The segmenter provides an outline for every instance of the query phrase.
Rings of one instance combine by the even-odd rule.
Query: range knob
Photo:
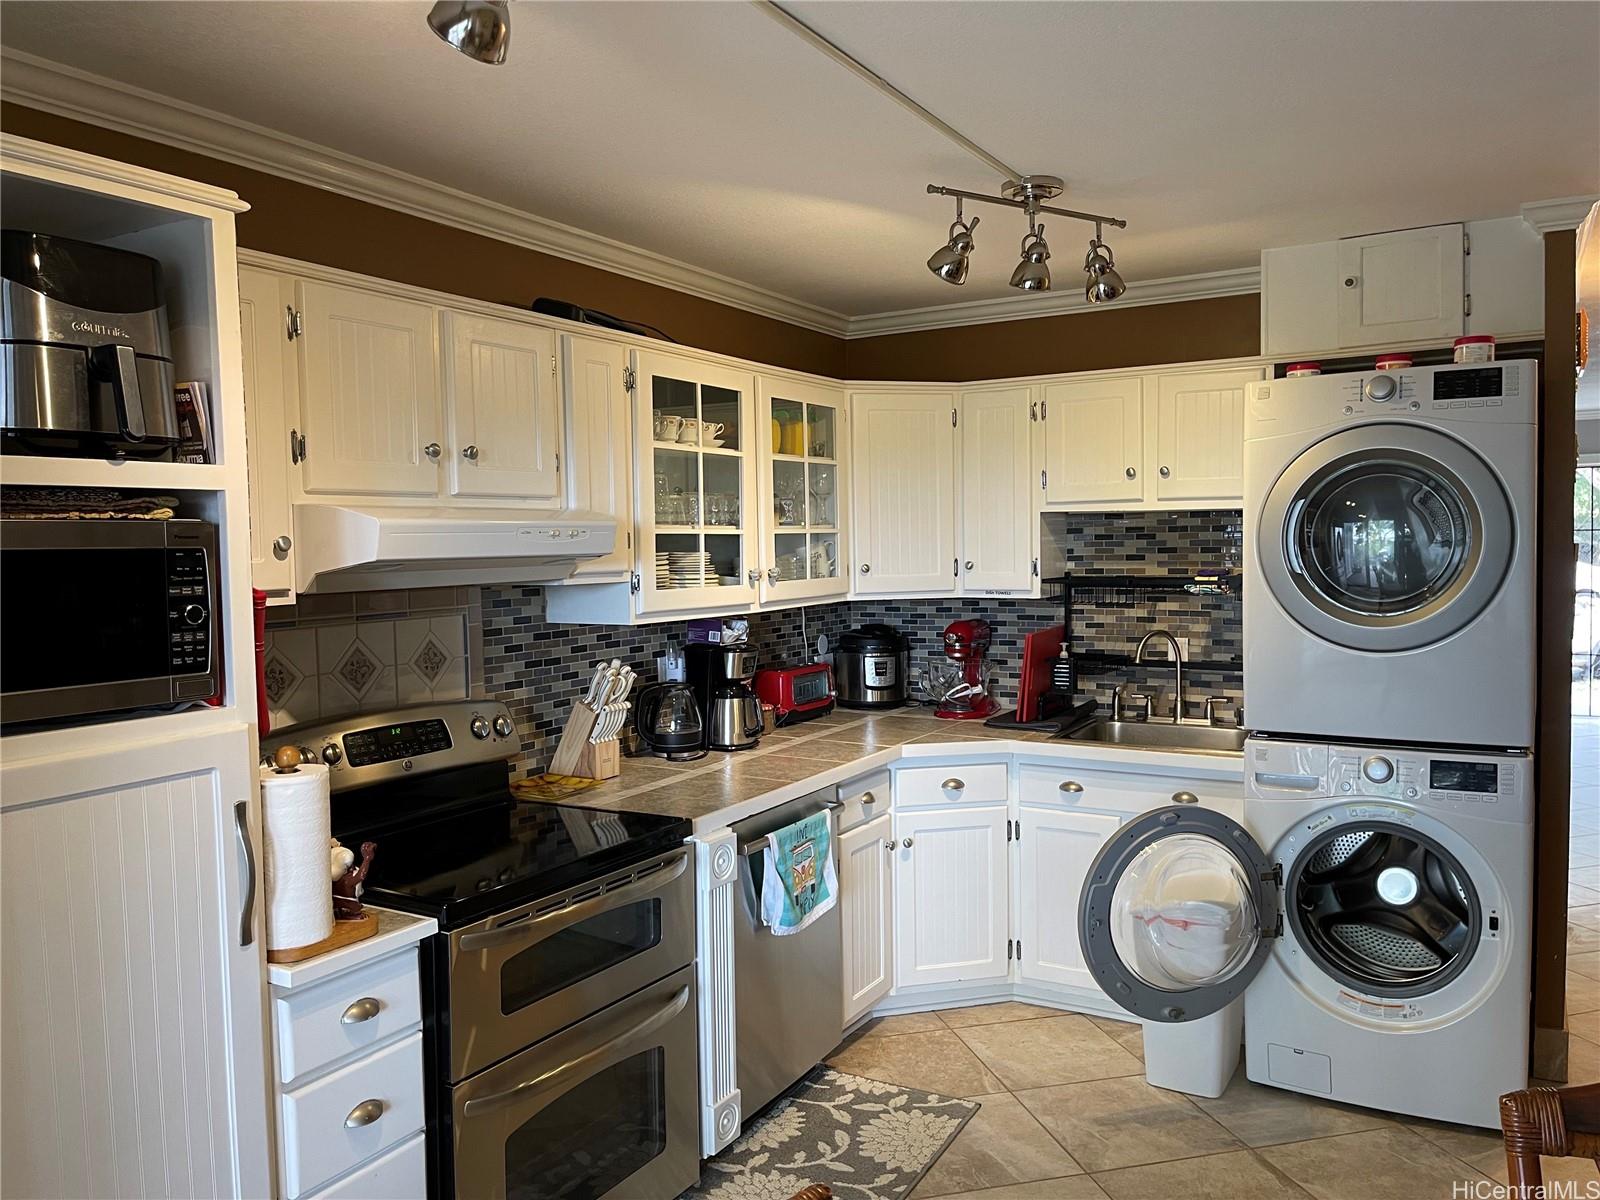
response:
[[[514,727],[510,718],[503,713],[495,717],[493,721],[493,730],[499,737],[508,737],[512,735]]]
[[[475,715],[471,720],[469,727],[471,734],[475,739],[482,740],[489,738],[491,730],[490,721],[481,715]]]
[[[1395,397],[1398,389],[1396,381],[1392,375],[1378,374],[1367,380],[1364,386],[1364,390],[1367,398],[1376,403],[1386,403]]]
[[[199,626],[206,620],[207,610],[202,604],[192,603],[185,606],[182,612],[182,619],[188,626]]]
[[[1394,777],[1395,771],[1393,762],[1386,757],[1375,755],[1366,759],[1362,765],[1362,772],[1365,778],[1373,783],[1378,784],[1386,783]]]
[[[331,742],[323,746],[321,753],[321,760],[328,766],[334,766],[342,761],[343,755],[341,748],[337,743]]]

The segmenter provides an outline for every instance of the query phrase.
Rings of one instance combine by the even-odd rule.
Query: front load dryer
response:
[[[1216,1025],[1198,1022],[1243,997],[1247,1076],[1254,1082],[1409,1116],[1497,1128],[1499,1094],[1526,1086],[1528,1053],[1533,831],[1531,761],[1527,756],[1250,739],[1245,751],[1247,790],[1242,823],[1196,805],[1174,805],[1143,814],[1114,833],[1092,863],[1080,902],[1080,939],[1089,968],[1110,999],[1145,1022],[1195,1022],[1197,1038]]]
[[[1252,728],[1292,736],[1517,748],[1533,742],[1535,670],[1535,533],[1537,371],[1532,360],[1273,380],[1249,385],[1245,396],[1244,704]]]

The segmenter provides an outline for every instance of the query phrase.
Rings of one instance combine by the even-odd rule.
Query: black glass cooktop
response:
[[[442,929],[456,928],[487,916],[580,885],[592,878],[678,846],[691,834],[691,822],[678,818],[518,800],[507,790],[504,764],[494,762],[333,797],[333,831],[340,841],[353,849],[367,839],[378,845],[362,897],[374,904],[436,917]]]

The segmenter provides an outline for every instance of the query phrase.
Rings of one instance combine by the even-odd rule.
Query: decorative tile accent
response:
[[[266,658],[263,671],[266,694],[271,705],[278,707],[303,677],[287,660],[275,653]]]
[[[336,674],[347,684],[358,699],[364,695],[379,673],[379,665],[361,642],[357,640],[336,667]]]
[[[430,636],[411,659],[411,665],[431,684],[436,680],[449,662],[449,657],[434,638]]]

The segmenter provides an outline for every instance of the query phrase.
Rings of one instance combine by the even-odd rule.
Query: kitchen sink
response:
[[[1186,752],[1241,753],[1248,732],[1242,728],[1193,723],[1173,724],[1169,722],[1114,721],[1097,718],[1059,736],[1066,740]]]

